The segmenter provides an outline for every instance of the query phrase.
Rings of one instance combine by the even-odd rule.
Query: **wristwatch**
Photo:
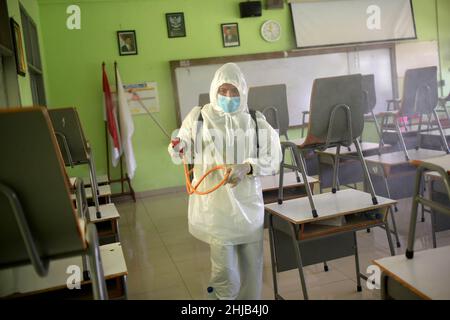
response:
[[[246,174],[248,175],[252,175],[253,173],[253,167],[249,162],[250,167],[250,171]]]

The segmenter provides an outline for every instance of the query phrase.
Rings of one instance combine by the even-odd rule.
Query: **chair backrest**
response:
[[[327,136],[331,137],[328,143],[340,144],[347,145],[352,143],[349,139],[350,128],[351,130],[353,139],[361,136],[364,126],[364,106],[362,88],[362,78],[361,74],[350,75],[316,79],[314,80],[311,97],[310,108],[309,128],[307,136],[305,140],[304,146],[316,144],[324,144],[327,140]],[[351,119],[351,126],[349,127],[346,113],[343,108],[336,110],[332,132],[329,132],[330,121],[333,110],[340,105],[346,105],[350,109]]]
[[[289,119],[286,84],[275,84],[277,85],[272,85],[253,87],[249,88],[248,99],[248,103],[249,109],[255,110],[265,114],[266,119],[271,126],[275,129],[278,129],[280,135],[286,135],[289,125]],[[277,123],[274,112],[262,112],[269,107],[273,107],[277,110],[278,122],[280,128],[277,128]]]
[[[203,93],[199,95],[199,104],[197,105],[202,106],[203,106],[209,103],[210,101],[209,93]]]
[[[362,78],[362,84],[363,96],[365,100],[365,107],[364,114],[368,114],[369,113],[373,110],[376,105],[376,100],[375,81],[374,76],[375,75],[372,74],[368,75],[363,75]]]
[[[400,108],[402,115],[408,116],[422,114],[430,114],[438,104],[437,70],[436,66],[422,68],[410,69],[405,72],[402,102]]]
[[[0,165],[0,182],[15,193],[21,205],[32,236],[36,245],[39,256],[45,260],[78,254],[86,248],[86,243],[84,239],[84,230],[80,225],[79,219],[70,196],[70,189],[62,158],[46,108],[35,107],[0,110],[0,144],[1,148]],[[31,263],[25,244],[10,204],[6,196],[0,192],[0,244],[2,248],[0,252],[0,268],[10,267],[15,265]]]
[[[87,152],[86,141],[78,114],[76,108],[69,108],[49,109],[48,111],[57,139],[66,166],[71,165],[69,156],[68,155],[64,143],[64,136],[67,144],[73,164],[87,163],[88,159]]]

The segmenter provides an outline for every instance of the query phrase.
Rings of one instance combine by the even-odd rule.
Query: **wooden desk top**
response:
[[[370,162],[384,165],[393,166],[408,163],[408,162],[403,151],[396,151],[398,152],[387,153],[380,155],[373,155],[365,158],[366,162]],[[418,149],[420,150],[413,149],[409,149],[408,153],[411,160],[423,160],[438,157],[446,154],[442,151],[431,150],[427,149]]]
[[[428,163],[433,164],[442,168],[449,174],[450,174],[450,155],[444,155],[446,156],[438,157],[434,158],[425,160],[412,160],[411,162],[413,165],[418,166],[422,163]],[[438,175],[437,172],[436,175]]]
[[[261,183],[263,192],[268,191],[275,190],[279,190],[279,175],[274,175],[272,176],[264,176],[260,178]],[[285,172],[283,182],[283,187],[291,187],[302,186],[304,185],[303,181],[297,182],[295,172]],[[307,179],[308,182],[314,184],[320,181],[316,179],[308,176]],[[299,173],[300,179],[302,179],[301,175]]]
[[[426,132],[422,132],[421,135],[438,136],[440,136],[440,132],[437,128],[436,130],[434,130]],[[443,129],[444,133],[444,134],[446,137],[450,137],[450,128],[446,128],[448,129]]]
[[[116,207],[113,203],[107,203],[109,204],[99,205],[101,216],[101,218],[97,218],[96,215],[96,210],[95,206],[92,206],[88,207],[90,221],[95,223],[103,221],[118,219],[120,218],[119,212],[118,211]]]
[[[265,206],[266,210],[272,214],[275,214],[288,221],[295,224],[300,224],[325,220],[340,216],[344,216],[350,214],[390,206],[397,202],[377,195],[378,204],[373,206],[372,202],[371,195],[362,191],[351,189],[346,189],[337,192],[336,194],[330,193],[326,193],[315,195],[313,197],[318,215],[318,218],[313,218],[311,208],[307,197],[284,201],[280,206],[278,203],[269,204]]]
[[[112,194],[110,185],[100,185],[99,187],[98,185],[99,197],[107,197],[112,195],[110,194]],[[92,197],[92,188],[90,187],[86,187],[88,188],[85,188],[86,197],[87,199],[91,199]],[[76,199],[76,195],[74,194],[71,195],[72,200],[74,200]]]
[[[82,268],[82,260],[80,256],[51,261],[48,275],[41,278],[36,274],[32,265],[21,266],[19,267],[0,270],[0,297],[4,297],[15,293],[26,294],[50,291],[66,288],[66,282],[69,275],[66,272],[68,266],[75,265]],[[100,250],[105,279],[116,278],[128,274],[128,273],[123,253],[120,242],[100,246]],[[82,284],[87,283],[82,280]]]
[[[414,252],[414,258],[410,260],[406,258],[404,254],[396,256],[379,259],[374,261],[384,272],[398,281],[416,294],[425,299],[450,299],[450,246],[443,247]]]

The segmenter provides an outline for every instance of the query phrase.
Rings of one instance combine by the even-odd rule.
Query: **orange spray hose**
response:
[[[226,183],[228,179],[230,173],[224,165],[220,165],[216,166],[209,170],[203,175],[201,177],[194,187],[190,179],[191,169],[190,171],[187,164],[183,156],[184,173],[185,175],[187,193],[190,195],[194,194],[201,195],[205,195],[213,192]],[[203,181],[207,176],[213,172],[220,170],[224,170],[224,178],[217,185],[210,189],[205,191],[199,191],[198,188]],[[171,140],[171,136],[167,132],[146,107],[137,93],[132,89],[128,89],[128,92],[133,95],[132,100],[139,102],[141,106],[152,119],[161,130],[165,136]]]
[[[202,175],[198,182],[193,186],[190,179],[190,175],[193,169],[189,170],[188,166],[183,158],[184,171],[186,183],[186,190],[189,195],[195,194],[200,195],[205,195],[213,192],[226,183],[228,179],[230,172],[226,170],[226,166],[222,165],[215,166]],[[225,170],[224,178],[217,185],[210,189],[205,191],[199,191],[198,188],[202,182],[208,175],[217,170]]]

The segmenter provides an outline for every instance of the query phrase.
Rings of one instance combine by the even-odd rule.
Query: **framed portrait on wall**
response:
[[[186,35],[185,21],[184,17],[184,13],[180,12],[176,12],[178,13],[167,13],[166,15],[166,19],[168,35],[169,38],[181,37],[185,37]]]
[[[16,64],[17,72],[19,75],[24,76],[26,75],[26,67],[25,54],[23,46],[22,34],[21,29],[18,23],[12,18],[10,18],[10,22],[13,36],[13,43],[14,47]]]
[[[226,47],[232,47],[239,46],[240,44],[239,37],[238,24],[236,23],[228,23],[224,24],[221,24],[221,29],[223,42],[223,46]]]
[[[282,9],[284,5],[284,1],[282,0],[267,0],[266,3],[266,8],[269,9]]]
[[[125,30],[121,31],[117,31],[117,38],[119,50],[119,54],[122,56],[123,55],[137,55],[138,51],[137,46],[136,35],[134,30]]]

